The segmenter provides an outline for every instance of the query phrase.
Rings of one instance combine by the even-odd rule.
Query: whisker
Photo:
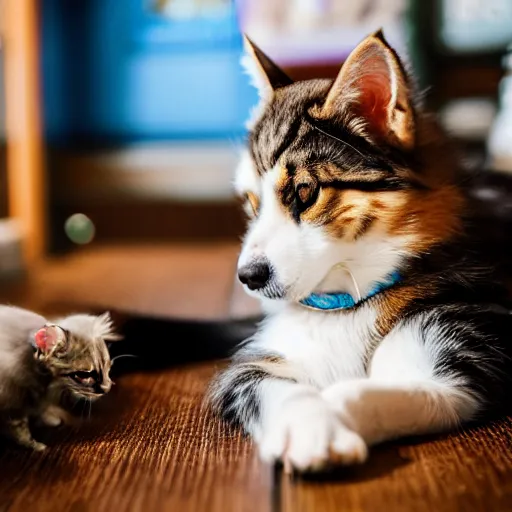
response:
[[[137,358],[138,357],[137,355],[129,354],[120,354],[122,355],[118,355],[111,359],[112,366],[116,360],[120,358],[127,357]]]
[[[313,128],[327,136],[338,141],[354,150],[356,152],[361,156],[366,159],[368,155],[365,155],[360,151],[352,145],[350,144],[346,141],[337,137],[330,133],[322,129],[315,124],[311,122],[308,123],[313,127]]]
[[[71,395],[71,402],[72,404],[71,407],[72,412],[79,403],[79,400],[73,395]]]
[[[83,420],[85,419],[86,403],[86,402],[80,400],[77,400],[75,405],[79,404],[81,405],[80,412],[80,419]]]

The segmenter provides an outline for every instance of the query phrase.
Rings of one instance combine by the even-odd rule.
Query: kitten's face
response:
[[[408,79],[398,58],[379,33],[364,40],[345,62],[336,81],[316,80],[294,83],[250,42],[250,49],[264,85],[262,105],[252,124],[249,141],[249,151],[242,160],[235,179],[238,192],[245,198],[250,220],[238,264],[239,278],[252,293],[265,298],[299,301],[313,292],[326,292],[353,289],[344,269],[348,268],[364,295],[373,284],[400,267],[402,262],[450,236],[457,223],[456,211],[460,202],[457,190],[438,176],[443,164],[425,165],[423,146],[427,144],[425,123],[414,110]]]
[[[74,315],[58,320],[56,325],[45,327],[52,342],[48,344],[47,349],[39,352],[39,357],[51,372],[54,377],[54,384],[62,390],[67,390],[76,398],[80,399],[95,400],[108,392],[112,384],[109,374],[112,365],[106,342],[117,339],[111,330],[112,326],[108,315],[97,316],[83,315]]]

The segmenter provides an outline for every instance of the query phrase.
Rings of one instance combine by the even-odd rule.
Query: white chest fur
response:
[[[283,357],[290,364],[294,366],[305,381],[321,388],[328,386],[340,380],[365,376],[367,358],[372,348],[376,311],[369,305],[363,306],[354,311],[328,312],[310,310],[298,305],[286,305],[281,310],[270,315],[264,322],[257,335],[253,346]]]

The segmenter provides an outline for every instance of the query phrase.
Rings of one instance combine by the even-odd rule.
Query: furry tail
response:
[[[114,368],[116,374],[141,370],[163,368],[191,362],[204,361],[229,357],[241,342],[254,334],[256,327],[256,320],[230,321],[187,321],[156,317],[132,315],[117,311],[112,311],[111,315],[117,331],[124,338],[110,347],[111,357],[123,354],[130,354],[137,357],[120,359]]]

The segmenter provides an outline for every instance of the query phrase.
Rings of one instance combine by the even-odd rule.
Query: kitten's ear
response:
[[[244,35],[244,46],[247,53],[242,60],[242,64],[252,80],[253,85],[258,89],[260,97],[267,98],[277,89],[293,83],[293,80],[276,64],[255,44],[251,41],[247,35]]]
[[[66,334],[60,326],[52,325],[46,325],[34,334],[33,345],[43,353],[48,353],[54,350],[59,345],[64,345],[67,340]]]
[[[100,336],[105,342],[109,342],[118,341],[124,338],[114,332],[114,324],[110,312],[107,311],[97,317],[97,325]]]
[[[334,117],[348,109],[361,119],[371,135],[404,149],[411,149],[415,144],[414,116],[409,79],[397,54],[389,45],[380,30],[362,41],[351,53],[343,65],[327,96],[324,104],[320,111],[320,116],[324,118]]]
[[[112,324],[112,320],[111,315],[109,311],[107,311],[97,317],[99,322],[105,325],[110,325]]]

